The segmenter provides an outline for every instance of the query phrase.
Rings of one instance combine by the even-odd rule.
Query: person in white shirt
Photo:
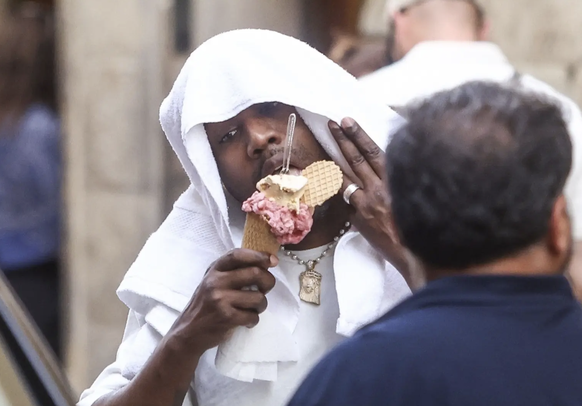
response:
[[[263,30],[239,30],[218,35],[200,46],[189,58],[160,110],[161,125],[190,179],[191,186],[177,201],[171,214],[147,242],[118,289],[119,298],[130,308],[126,329],[115,361],[102,372],[93,385],[82,394],[78,406],[180,406],[188,392],[191,402],[200,406],[284,405],[309,370],[329,349],[364,325],[376,319],[409,294],[412,282],[406,257],[396,238],[386,211],[388,199],[383,180],[384,152],[376,145],[387,146],[388,137],[404,120],[382,103],[370,102],[355,78],[308,45],[281,34]],[[254,192],[258,180],[281,169],[289,114],[298,113],[290,166],[301,170],[315,161],[332,159],[344,170],[343,192],[315,211],[312,231],[297,246],[284,246],[280,258],[240,248],[245,217],[240,204]],[[299,277],[310,260],[315,262],[315,271],[321,274],[321,302],[319,306],[299,300]]]
[[[578,297],[582,300],[582,114],[579,108],[572,100],[561,94],[547,84],[531,76],[517,72],[497,45],[487,41],[488,23],[485,17],[483,5],[479,0],[388,0],[386,4],[387,16],[389,21],[390,57],[393,63],[375,72],[360,78],[360,83],[370,96],[398,110],[412,101],[425,98],[443,90],[448,90],[468,82],[477,80],[498,82],[539,93],[556,100],[561,105],[573,145],[573,167],[565,190],[573,218],[573,234],[575,239],[574,256],[570,266],[570,278]]]

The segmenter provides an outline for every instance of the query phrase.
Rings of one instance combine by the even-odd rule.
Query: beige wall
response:
[[[554,86],[559,90],[574,98],[582,106],[582,0],[484,0],[492,24],[491,33],[492,39],[500,45],[515,65],[524,72],[530,73]]]
[[[68,372],[74,388],[81,389],[91,382],[105,365],[113,360],[116,348],[120,341],[127,312],[114,293],[124,274],[148,236],[162,220],[163,182],[163,139],[160,133],[157,117],[158,106],[163,94],[162,74],[163,70],[165,27],[162,22],[168,2],[155,0],[62,0],[59,5],[62,60],[64,126],[67,170],[65,199],[68,217],[66,254],[69,288],[67,307],[69,322],[67,357]]]
[[[289,35],[299,36],[301,32],[301,0],[198,0],[194,1],[195,20],[194,25],[196,42],[199,44],[214,35],[224,31],[239,28],[260,28],[276,30]]]

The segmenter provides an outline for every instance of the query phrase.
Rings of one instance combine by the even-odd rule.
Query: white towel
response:
[[[274,101],[294,106],[322,146],[347,174],[353,176],[327,127],[329,118],[338,122],[346,116],[353,117],[381,147],[386,147],[390,131],[403,121],[387,107],[368,100],[355,79],[336,64],[303,42],[274,32],[262,30],[238,30],[219,35],[209,40],[192,53],[178,77],[170,93],[161,106],[160,119],[166,135],[190,178],[191,186],[177,201],[172,212],[162,225],[150,238],[122,282],[117,294],[125,304],[140,314],[146,315],[146,321],[162,334],[167,333],[179,311],[183,311],[210,264],[231,249],[240,246],[244,219],[240,204],[225,194],[203,124],[227,120],[253,104]],[[298,319],[299,301],[296,292],[292,292],[280,270],[276,268],[271,271],[277,279],[276,287],[268,294],[269,306],[256,329],[241,328],[217,350],[216,368],[225,375],[243,381],[263,380],[276,381],[278,363],[296,361],[298,352],[292,334]],[[381,258],[357,232],[350,232],[338,244],[334,261],[340,313],[336,332],[348,336],[364,324],[373,320],[409,293],[405,282],[395,269]],[[174,310],[160,313],[159,305]]]

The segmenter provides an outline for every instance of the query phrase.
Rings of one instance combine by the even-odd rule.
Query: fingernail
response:
[[[274,267],[275,266],[277,266],[279,261],[277,257],[275,255],[271,255],[270,258],[270,265]]]
[[[342,120],[342,127],[347,130],[354,131],[356,128],[356,124],[354,119],[347,117]]]
[[[341,128],[335,121],[331,121],[331,119],[328,123],[330,130],[341,130]]]

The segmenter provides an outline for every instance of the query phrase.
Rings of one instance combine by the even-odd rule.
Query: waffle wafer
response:
[[[247,213],[242,242],[242,248],[254,250],[254,251],[265,252],[276,255],[280,249],[280,245],[276,238],[271,231],[268,222],[259,215],[252,213]]]
[[[332,197],[337,194],[341,187],[343,180],[343,175],[340,168],[333,161],[319,161],[310,165],[302,171],[302,175],[308,179],[308,183],[302,201],[310,207],[318,206],[324,203]]]
[[[302,171],[302,175],[309,180],[301,201],[310,207],[314,207],[322,204],[330,198],[337,194],[342,184],[343,176],[339,167],[334,163],[330,161],[319,161],[312,164]],[[272,233],[271,228],[267,221],[260,215],[251,212],[247,214],[243,236],[242,247],[248,249],[277,255],[280,248],[280,244]]]

